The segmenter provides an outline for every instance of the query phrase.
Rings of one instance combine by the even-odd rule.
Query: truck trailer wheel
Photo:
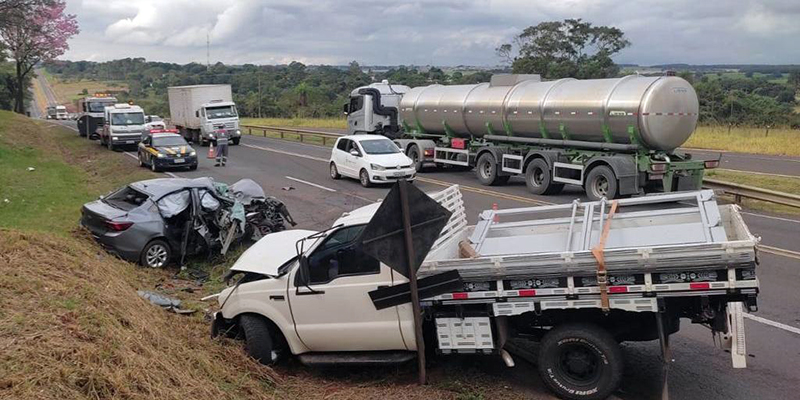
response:
[[[623,371],[623,363],[621,350],[611,334],[598,326],[587,324],[570,324],[555,327],[542,338],[537,367],[542,379],[561,399],[605,399],[615,391],[620,383]]]
[[[609,200],[618,197],[618,181],[612,169],[605,165],[601,165],[592,169],[589,173],[584,183],[587,196],[591,201],[597,201],[604,197]]]
[[[526,184],[530,192],[534,194],[558,194],[563,188],[563,184],[553,182],[553,177],[548,164],[544,159],[536,158],[529,163],[525,171],[525,176]]]
[[[502,176],[498,174],[498,166],[494,157],[491,153],[487,152],[479,157],[475,167],[477,176],[481,184],[488,186],[502,185],[508,182],[510,175]]]
[[[278,355],[273,348],[273,340],[270,331],[270,327],[266,320],[259,316],[245,314],[240,317],[239,322],[245,337],[246,351],[252,358],[265,365],[273,365],[278,359]]]
[[[413,161],[415,170],[420,173],[423,169],[423,165],[421,153],[417,145],[413,145],[409,147],[407,156]]]

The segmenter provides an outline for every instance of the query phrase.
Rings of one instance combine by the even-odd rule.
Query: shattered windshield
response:
[[[207,107],[206,109],[207,119],[216,119],[234,117],[238,116],[236,111],[235,106],[219,106],[217,107]]]
[[[111,125],[123,126],[128,125],[144,125],[144,114],[140,112],[132,112],[130,113],[115,113],[111,114]]]
[[[115,208],[127,211],[131,210],[140,206],[147,200],[148,196],[145,194],[126,186],[109,195],[102,199],[103,202]]]

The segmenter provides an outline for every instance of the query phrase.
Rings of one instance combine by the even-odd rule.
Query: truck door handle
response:
[[[282,295],[270,295],[269,298],[271,300],[280,301],[284,301],[285,299],[286,298]]]

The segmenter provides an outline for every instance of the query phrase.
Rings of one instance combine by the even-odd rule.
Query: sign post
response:
[[[417,350],[419,378],[419,382],[422,386],[427,383],[426,372],[425,346],[422,329],[422,319],[416,272],[414,271],[413,260],[415,260],[414,250],[411,226],[411,219],[408,200],[407,186],[408,182],[404,179],[399,181],[399,185],[400,201],[406,251],[408,271],[408,276],[410,288],[412,311],[414,318],[415,337]]]

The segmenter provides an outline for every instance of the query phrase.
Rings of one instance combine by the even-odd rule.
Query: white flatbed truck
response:
[[[514,366],[513,358],[504,348],[507,338],[518,336],[539,341],[538,369],[545,384],[560,397],[571,399],[606,399],[621,384],[623,364],[619,342],[660,340],[667,356],[669,335],[679,330],[681,317],[709,327],[730,352],[734,369],[746,367],[743,311],[757,311],[756,249],[759,240],[750,233],[735,205],[718,205],[711,190],[676,193],[609,201],[484,211],[476,225],[468,227],[460,192],[456,186],[430,196],[454,213],[417,273],[421,279],[457,269],[464,283],[462,290],[421,298],[426,347],[441,354],[470,353],[501,356],[508,366]],[[268,235],[246,251],[231,269],[232,276],[240,276],[236,284],[215,295],[221,309],[214,315],[213,334],[243,335],[250,355],[269,365],[291,352],[306,364],[381,363],[404,361],[415,357],[414,319],[408,303],[377,310],[367,292],[408,282],[406,278],[359,250],[359,234],[380,205],[376,203],[345,214],[327,231],[291,230]]]

